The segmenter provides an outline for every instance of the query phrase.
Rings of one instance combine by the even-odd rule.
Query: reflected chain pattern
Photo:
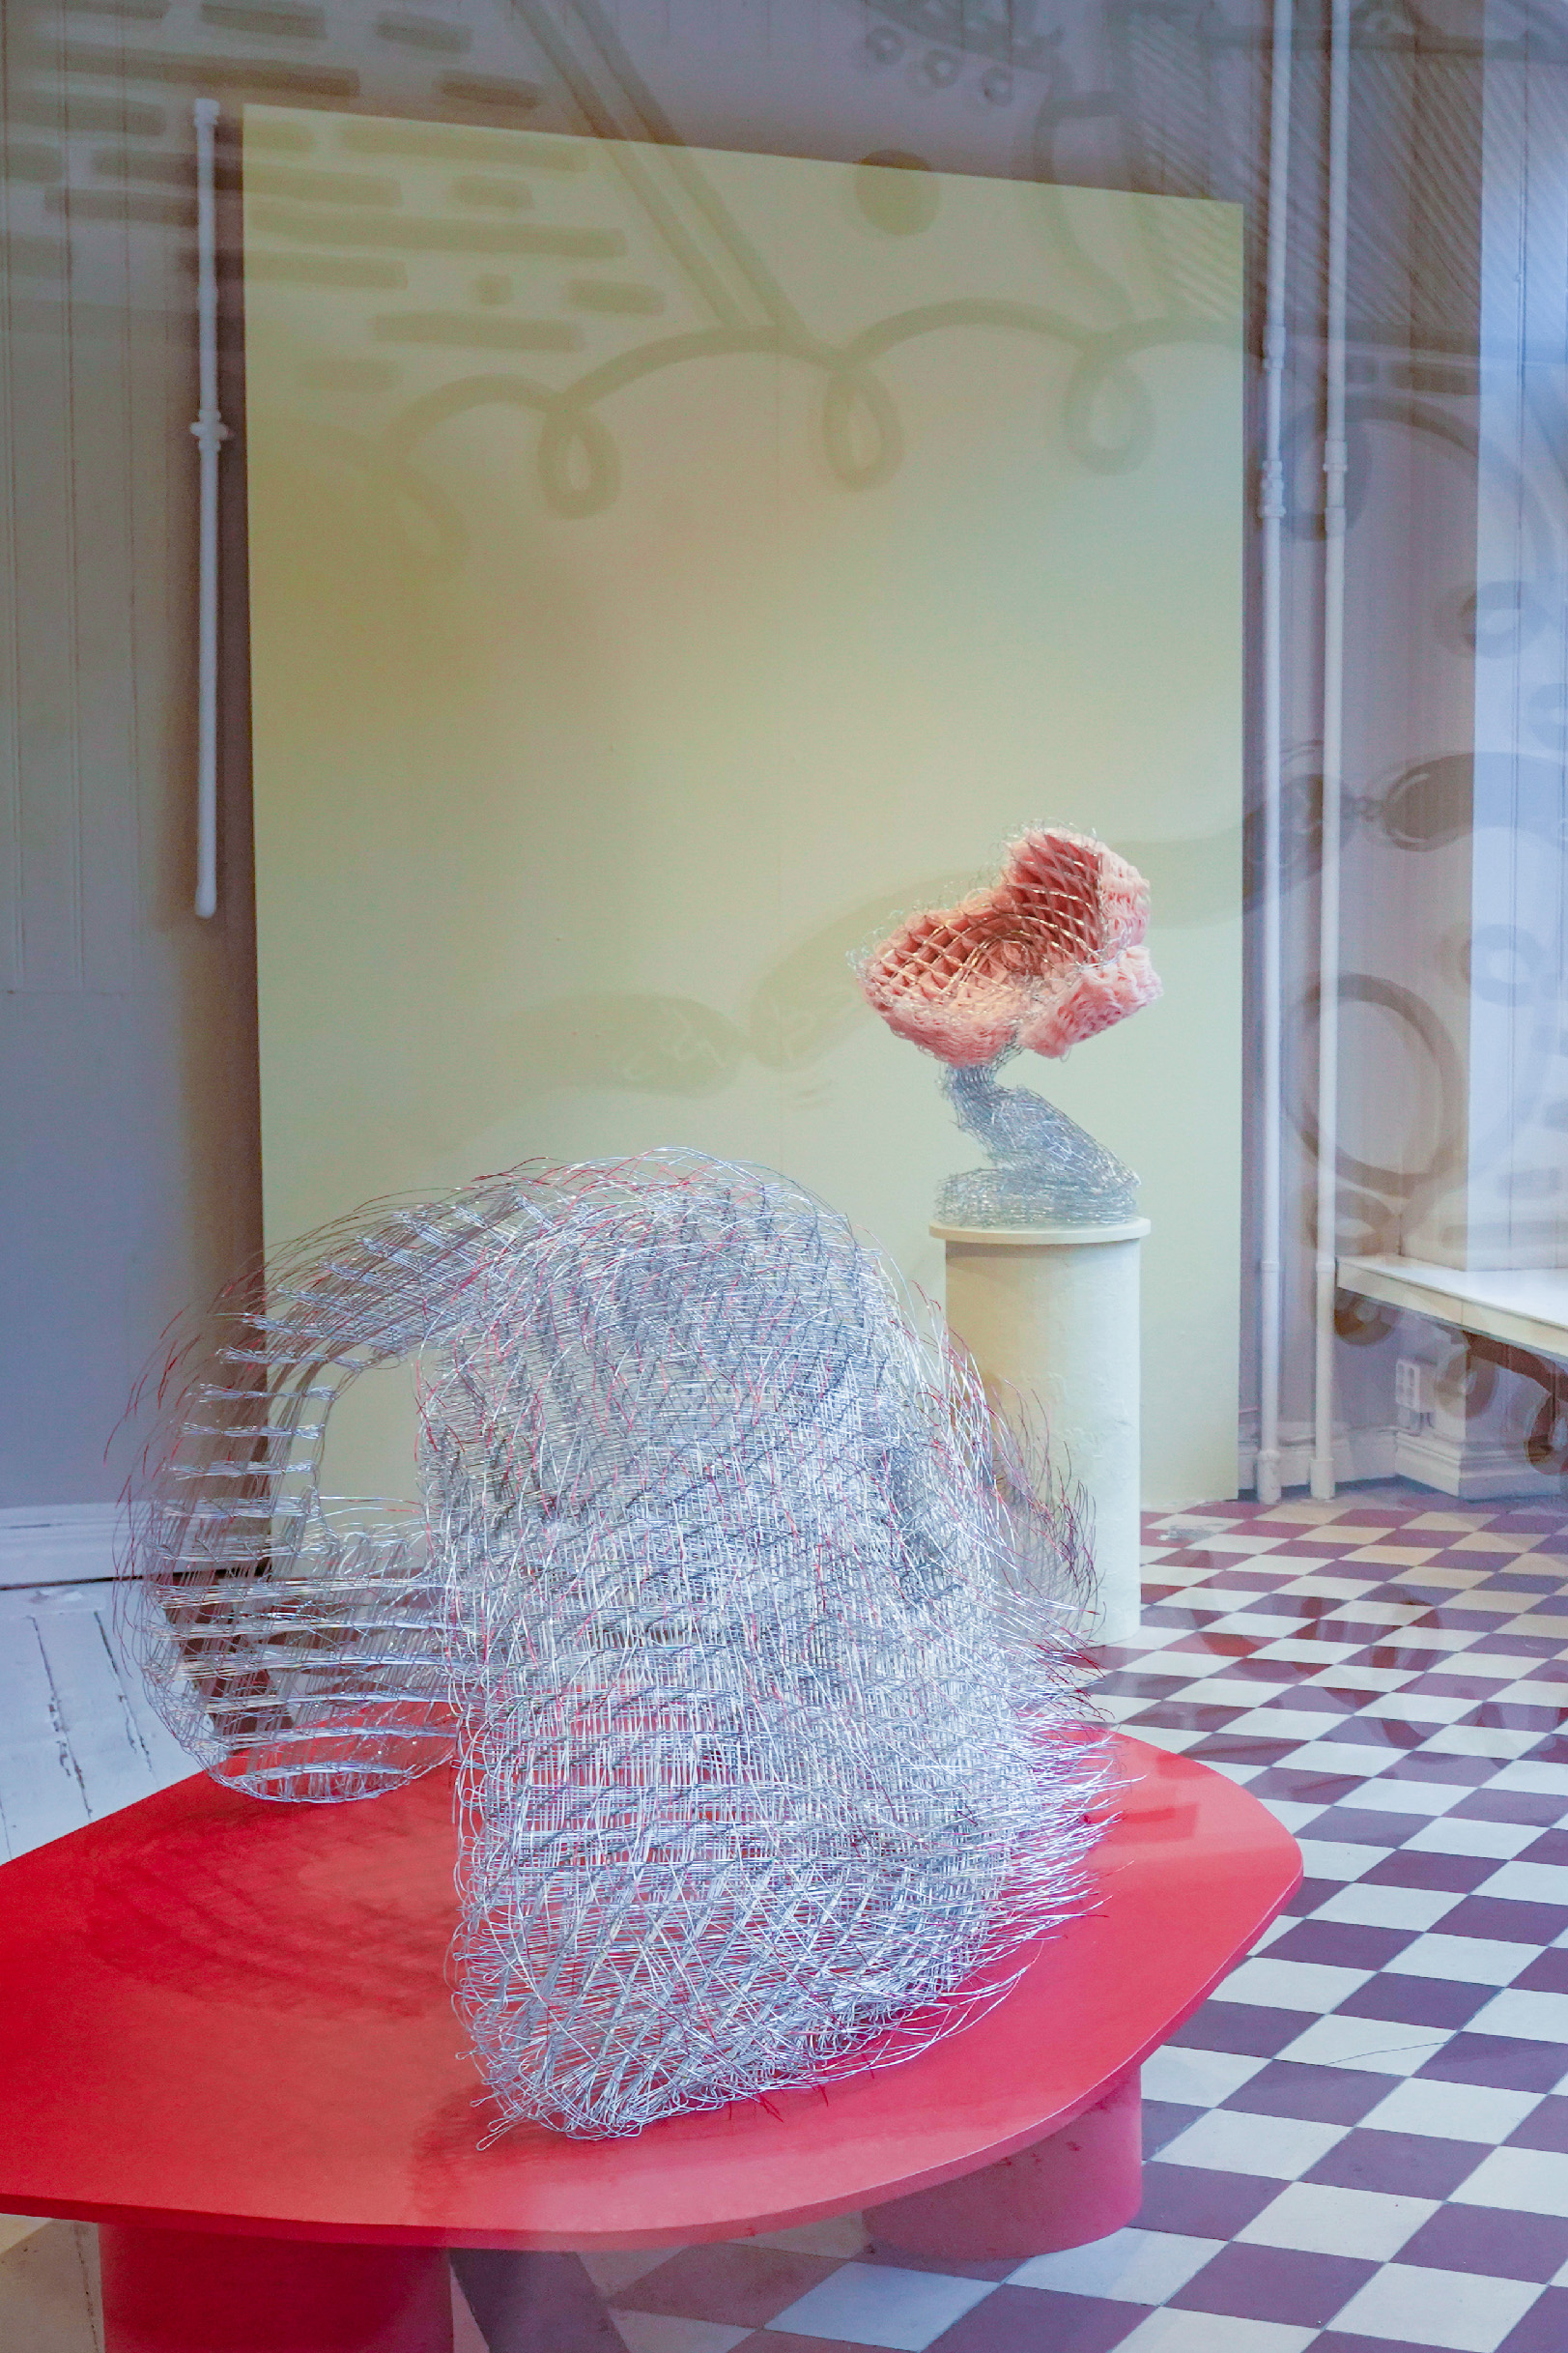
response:
[[[943,1222],[993,1228],[1121,1222],[1135,1215],[1137,1177],[1056,1107],[1028,1091],[999,1088],[995,1074],[1003,1061],[1023,1047],[1052,1059],[1158,997],[1162,988],[1147,955],[1148,884],[1132,866],[1091,836],[1057,828],[1031,830],[1008,847],[998,880],[952,908],[916,914],[855,966],[866,998],[894,1030],[946,1063],[945,1093],[961,1125],[986,1147],[991,1166],[947,1180],[937,1211]]]
[[[418,460],[425,439],[469,411],[499,404],[537,416],[536,479],[551,512],[577,521],[606,512],[621,489],[621,455],[611,421],[617,394],[653,374],[727,359],[763,358],[790,362],[818,376],[820,450],[836,480],[853,492],[885,484],[904,461],[904,426],[883,364],[926,337],[979,330],[1025,336],[1070,356],[1060,414],[1063,438],[1080,463],[1093,472],[1118,474],[1142,465],[1155,437],[1155,408],[1137,362],[1144,353],[1176,344],[1229,349],[1237,330],[1231,291],[1212,272],[1177,269],[1158,237],[1145,257],[1159,307],[1152,314],[1133,305],[1127,288],[1087,258],[1066,211],[1051,207],[1051,234],[1095,300],[1088,316],[1052,304],[958,292],[900,308],[849,334],[813,324],[811,300],[751,231],[660,105],[600,11],[577,1],[573,9],[635,119],[637,143],[615,149],[620,220],[600,259],[623,249],[629,227],[651,238],[670,279],[693,305],[690,321],[606,354],[563,383],[510,367],[474,371],[410,400],[365,457],[433,537],[439,561],[460,562],[466,530],[452,501]],[[996,59],[982,87],[992,104],[1012,101],[1014,64],[1048,72],[1053,89],[1062,81],[1059,33],[1019,40],[1016,7],[985,23],[970,14],[968,46],[979,40]],[[558,50],[558,34],[538,0],[513,0],[538,40]],[[917,0],[930,36],[944,42],[956,18],[945,0]],[[927,76],[936,89],[959,77],[962,57],[939,48],[927,56]],[[598,136],[613,136],[612,116],[596,107]]]
[[[625,2135],[659,2117],[912,2056],[1007,1992],[1024,1945],[1077,1907],[1106,1769],[1068,1617],[1090,1573],[1082,1518],[1034,1439],[995,1420],[972,1367],[936,1329],[922,1330],[883,1261],[810,1193],[771,1173],[669,1152],[620,1163],[522,1168],[428,1204],[382,1209],[300,1243],[231,1293],[170,1357],[132,1506],[121,1610],[162,1717],[217,1778],[266,1798],[362,1797],[455,1759],[460,1853],[455,1991],[502,2129],[525,2118],[583,2137]],[[325,1504],[318,1479],[330,1405],[359,1369],[419,1357],[421,1510]]]

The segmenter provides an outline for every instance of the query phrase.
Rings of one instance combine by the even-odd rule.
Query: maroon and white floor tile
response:
[[[1568,2353],[1568,1511],[1439,1505],[1421,1490],[1392,1485],[1273,1509],[1225,1503],[1149,1523],[1145,1621],[1137,1641],[1103,1656],[1105,1712],[1137,1736],[1201,1759],[1252,1789],[1301,1840],[1307,1876],[1286,1917],[1146,2070],[1147,2195],[1136,2224],[1107,2242],[1014,2266],[912,2266],[839,2241],[685,2250],[607,2289],[631,2353],[842,2353],[851,2346],[944,2353]]]

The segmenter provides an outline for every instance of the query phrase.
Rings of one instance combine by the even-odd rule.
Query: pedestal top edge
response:
[[[1102,1225],[1063,1225],[1018,1228],[959,1226],[933,1220],[928,1229],[932,1236],[943,1241],[1000,1247],[1030,1248],[1080,1247],[1142,1240],[1152,1229],[1150,1220],[1142,1217],[1119,1223]]]

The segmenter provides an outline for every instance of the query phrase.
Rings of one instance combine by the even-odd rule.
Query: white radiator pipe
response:
[[[199,390],[198,416],[190,428],[199,447],[199,512],[196,815],[196,915],[208,919],[215,913],[217,902],[218,623],[218,457],[228,434],[218,408],[218,344],[214,148],[219,107],[216,100],[201,98],[194,102],[197,202],[197,306]]]
[[[1294,22],[1293,0],[1273,0],[1266,314],[1264,347],[1266,416],[1259,510],[1262,527],[1263,604],[1263,837],[1261,876],[1261,1027],[1259,1337],[1260,1409],[1255,1478],[1259,1501],[1275,1505],[1281,1497],[1279,1428],[1282,1331],[1282,1049],[1281,813],[1283,755],[1282,688],[1282,530],[1285,513],[1283,445],[1292,75]]]
[[[1345,553],[1347,247],[1349,173],[1351,0],[1333,0],[1330,35],[1326,298],[1322,827],[1319,981],[1318,1157],[1316,1204],[1314,1437],[1309,1487],[1314,1498],[1328,1499],[1334,1494],[1334,1307],[1336,1265],[1341,825],[1342,821]]]

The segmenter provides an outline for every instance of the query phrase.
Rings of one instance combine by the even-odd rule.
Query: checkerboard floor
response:
[[[1499,1506],[1436,1508],[1429,1491],[1392,1485],[1353,1489],[1330,1504],[1222,1505],[1149,1523],[1145,1621],[1137,1646],[1102,1654],[1106,1712],[1140,1738],[1199,1758],[1249,1788],[1301,1839],[1307,1875],[1286,1916],[1145,2070],[1146,2198],[1136,2223],[1108,2241],[1017,2265],[942,2267],[876,2255],[852,2219],[747,2243],[601,2259],[593,2268],[631,2353],[834,2353],[865,2345],[948,2353],[1568,2353],[1568,1512]]]

